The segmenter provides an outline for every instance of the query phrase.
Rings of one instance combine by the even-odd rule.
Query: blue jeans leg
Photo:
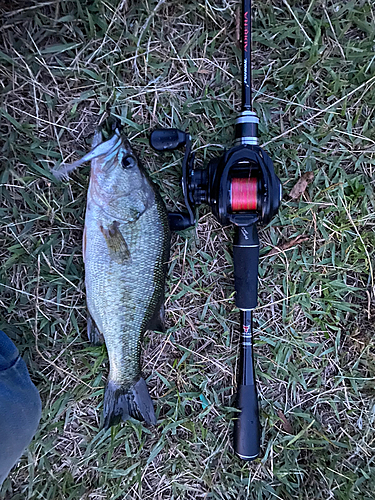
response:
[[[38,391],[31,380],[25,363],[20,356],[17,348],[5,333],[0,330],[0,486],[31,441],[37,429],[41,415],[41,401]]]

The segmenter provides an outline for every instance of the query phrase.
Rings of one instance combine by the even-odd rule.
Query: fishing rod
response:
[[[234,271],[235,303],[240,311],[240,348],[236,403],[239,413],[234,425],[234,450],[239,457],[245,460],[254,460],[260,453],[260,428],[258,402],[253,355],[253,311],[257,305],[259,250],[259,242],[257,224],[268,224],[279,208],[282,194],[281,183],[275,173],[272,161],[265,151],[258,146],[258,126],[259,120],[252,108],[251,73],[251,0],[242,0],[242,108],[235,122],[235,144],[220,157],[212,159],[204,170],[194,168],[195,155],[191,150],[191,138],[189,134],[177,129],[157,129],[150,135],[150,144],[157,151],[173,150],[185,145],[185,153],[182,165],[182,185],[184,198],[188,213],[169,213],[171,230],[183,230],[196,224],[195,213],[200,204],[207,204],[216,218],[222,225],[234,224],[233,261]]]

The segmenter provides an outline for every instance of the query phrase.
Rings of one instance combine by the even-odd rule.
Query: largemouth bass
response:
[[[160,328],[160,317],[164,301],[164,291],[167,262],[169,258],[170,233],[166,208],[156,188],[139,165],[128,141],[116,130],[112,139],[102,142],[102,133],[96,132],[93,143],[93,149],[81,159],[56,171],[55,175],[62,177],[85,162],[91,160],[91,173],[88,191],[83,242],[83,256],[85,267],[85,280],[88,311],[88,335],[91,342],[98,345],[104,340],[107,348],[110,367],[104,398],[103,415],[105,428],[132,417],[144,420],[148,423],[156,423],[153,404],[141,373],[140,360],[142,338],[146,330]]]

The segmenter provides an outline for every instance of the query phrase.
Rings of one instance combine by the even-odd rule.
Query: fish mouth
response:
[[[118,157],[121,150],[125,149],[124,140],[119,129],[116,128],[112,137],[106,141],[100,143],[90,151],[86,157],[90,156],[90,160],[95,160],[93,167],[95,164],[95,170],[104,172],[105,173],[109,171],[114,166],[118,163],[119,159]],[[80,161],[84,160],[85,156],[84,158]]]
[[[53,169],[52,172],[58,179],[67,178],[69,173],[88,161],[96,160],[96,168],[104,172],[108,172],[119,160],[117,156],[121,150],[132,152],[128,139],[124,138],[118,128],[116,128],[113,135],[109,140],[102,142],[97,145],[88,153],[78,160],[70,164],[63,163]]]
[[[123,141],[121,136],[116,129],[115,133],[111,139],[100,144],[96,147],[103,146],[108,146],[108,148],[103,148],[103,152],[99,151],[97,156],[93,156],[92,160],[95,160],[95,170],[101,171],[105,173],[109,172],[119,161],[119,154],[121,150],[123,145]]]

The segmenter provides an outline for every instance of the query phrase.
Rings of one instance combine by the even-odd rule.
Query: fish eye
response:
[[[126,169],[132,168],[136,166],[136,159],[131,155],[126,155],[128,156],[124,156],[122,160],[122,167]]]

